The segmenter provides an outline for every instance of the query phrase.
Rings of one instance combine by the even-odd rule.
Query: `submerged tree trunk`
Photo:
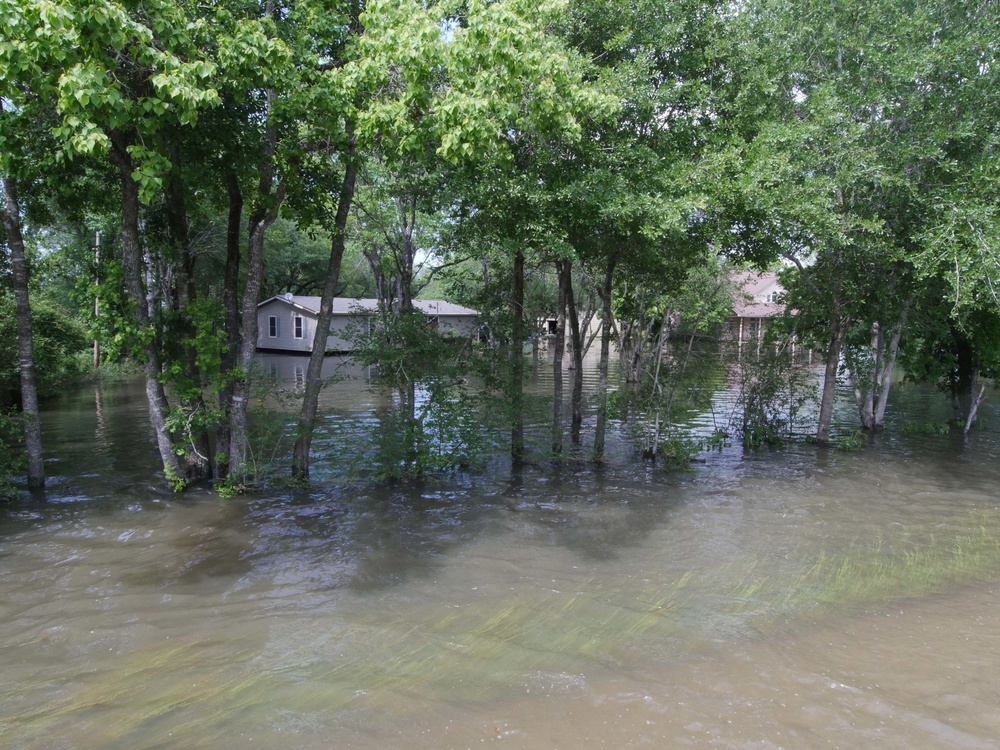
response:
[[[819,414],[816,439],[819,445],[829,445],[834,401],[836,393],[837,378],[845,331],[845,324],[836,314],[831,321],[829,339],[827,348],[824,378]]]
[[[121,224],[123,251],[123,269],[126,290],[133,303],[140,335],[143,339],[143,369],[150,421],[165,474],[175,490],[183,489],[185,484],[172,440],[166,425],[166,418],[169,406],[160,378],[162,372],[161,359],[152,317],[143,283],[143,248],[139,228],[139,188],[133,176],[135,166],[127,150],[128,144],[122,133],[114,132],[112,136],[111,159],[119,174],[122,211]]]
[[[262,191],[263,196],[271,197],[270,206],[256,210],[249,222],[247,253],[247,273],[241,308],[241,341],[237,357],[230,420],[229,474],[242,483],[255,480],[258,467],[251,465],[248,416],[252,370],[257,338],[257,309],[263,277],[263,252],[266,229],[276,220],[284,192],[284,185],[281,185],[277,196],[270,196],[270,190]]]
[[[232,400],[234,394],[236,361],[240,346],[239,280],[241,259],[240,236],[242,224],[243,196],[236,173],[229,171],[226,177],[229,202],[226,243],[227,250],[222,295],[226,341],[220,369],[224,381],[222,390],[218,396],[222,415],[216,433],[216,477],[223,479],[229,474],[230,419]]]
[[[583,359],[584,345],[572,281],[572,264],[567,259],[565,268],[566,304],[570,327],[570,334],[572,350],[572,367],[573,377],[571,399],[571,424],[570,435],[572,445],[578,448],[582,443],[583,366]]]
[[[263,255],[266,230],[276,220],[286,192],[286,184],[282,179],[275,190],[277,128],[270,121],[265,128],[266,153],[260,165],[255,205],[248,222],[246,278],[241,307],[241,339],[234,370],[234,384],[230,412],[229,474],[240,484],[256,480],[258,467],[251,465],[248,416],[252,369],[257,340],[257,309],[263,277]],[[269,110],[273,92],[267,92]]]
[[[979,405],[985,400],[986,384],[984,383],[980,385],[978,393],[975,397],[970,405],[968,415],[965,421],[963,432],[966,436],[970,431],[977,418]]]
[[[960,417],[965,421],[978,409],[976,391],[979,375],[980,361],[971,342],[965,332],[951,321],[950,327],[957,357],[956,366],[954,374],[949,383],[951,392],[958,405]]]
[[[16,309],[23,430],[27,460],[27,482],[29,489],[42,489],[45,482],[33,352],[32,329],[27,270],[17,191],[16,177],[3,177],[4,195],[3,223],[12,260],[12,277]]]
[[[603,310],[598,390],[597,395],[597,412],[592,456],[595,463],[604,461],[607,415],[608,379],[611,341],[613,322],[613,286],[614,272],[620,252],[616,250],[608,260],[601,295]]]
[[[209,456],[211,451],[207,431],[204,427],[194,424],[196,415],[207,411],[202,392],[202,383],[197,361],[198,352],[194,343],[196,338],[192,307],[197,295],[194,279],[194,258],[190,251],[190,241],[186,204],[182,187],[176,179],[170,179],[165,188],[165,202],[168,225],[175,256],[176,270],[175,280],[179,326],[179,335],[182,340],[183,359],[182,366],[186,382],[182,388],[182,405],[188,417],[188,425],[184,437],[186,444],[184,451],[184,476],[191,482],[211,477],[212,463]],[[174,154],[175,163],[179,163],[180,155]]]
[[[524,309],[524,253],[518,250],[514,259],[514,284],[512,305],[513,323],[512,337],[513,341],[512,351],[511,394],[512,417],[511,438],[511,460],[514,465],[520,465],[525,458],[523,401],[523,373],[524,363],[523,344],[525,340]]]
[[[858,406],[862,429],[873,432],[883,429],[884,419],[891,387],[891,379],[897,358],[900,343],[912,300],[906,302],[887,344],[884,328],[878,320],[872,324],[870,342],[870,371],[865,371],[858,364],[850,349],[846,351],[847,363],[854,386],[856,402]]]
[[[563,366],[563,360],[565,349],[566,305],[568,280],[570,272],[570,262],[561,260],[556,262],[558,286],[557,316],[553,360],[553,410],[552,421],[551,450],[554,455],[561,454],[563,447],[563,423],[562,413],[564,397]]]
[[[878,375],[878,385],[880,389],[879,395],[874,408],[874,420],[875,429],[883,429],[884,421],[891,384],[891,380],[897,359],[901,338],[912,302],[910,299],[905,305],[891,337],[886,354],[882,363],[882,368]]]
[[[321,375],[332,312],[333,302],[339,282],[340,269],[345,247],[347,221],[355,190],[356,178],[353,149],[347,155],[344,178],[340,191],[331,244],[331,251],[318,314],[314,339],[306,374],[303,402],[297,432],[297,439],[293,450],[292,475],[294,479],[307,480],[309,476],[310,448],[315,425],[319,393],[321,388]]]

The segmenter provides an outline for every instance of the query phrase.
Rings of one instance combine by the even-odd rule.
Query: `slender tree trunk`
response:
[[[907,301],[894,329],[884,360],[883,368],[879,374],[879,385],[880,389],[879,396],[874,409],[874,425],[876,429],[882,429],[884,425],[884,418],[891,386],[891,380],[897,359],[901,338],[913,300]]]
[[[827,350],[823,389],[821,398],[817,432],[817,443],[821,445],[829,445],[834,402],[836,393],[837,377],[845,330],[845,326],[836,313],[830,323],[830,333]]]
[[[230,420],[232,401],[234,393],[236,363],[241,341],[240,333],[239,284],[241,257],[240,241],[243,207],[243,196],[236,173],[229,171],[226,176],[229,204],[226,245],[227,250],[222,295],[226,344],[222,357],[221,370],[224,386],[219,396],[220,406],[223,412],[216,434],[216,476],[223,479],[228,476],[230,463],[228,453],[230,445]]]
[[[134,166],[127,150],[127,141],[120,132],[112,132],[111,159],[118,171],[122,206],[121,228],[122,233],[124,278],[126,290],[134,305],[138,327],[145,340],[143,347],[143,369],[150,421],[165,474],[175,490],[181,489],[184,481],[171,437],[166,426],[166,417],[169,406],[160,378],[162,370],[157,338],[143,284],[143,248],[139,228],[139,188],[133,177]]]
[[[16,309],[23,430],[27,460],[27,483],[30,490],[44,488],[45,481],[33,352],[32,328],[26,260],[15,177],[3,177],[4,195],[3,223],[12,260],[12,277]]]
[[[984,383],[980,385],[978,393],[972,402],[969,409],[968,416],[965,421],[963,433],[967,436],[970,431],[977,418],[978,408],[985,398],[986,384]]]
[[[663,351],[668,335],[666,324],[667,315],[665,312],[653,355],[654,361],[653,380],[652,384],[656,397],[655,417],[653,438],[648,449],[648,457],[655,460],[659,457],[662,429],[665,422],[669,423],[673,397],[678,381],[676,377],[670,389],[665,410],[663,406],[663,391],[660,379],[660,373],[663,355]],[[692,333],[691,340],[695,337]]]
[[[609,371],[610,349],[613,321],[613,284],[614,272],[620,252],[616,250],[608,260],[601,295],[603,306],[603,312],[598,390],[597,395],[597,410],[592,457],[595,462],[604,461],[607,416],[608,378]]]
[[[345,248],[346,226],[355,190],[356,179],[353,149],[346,156],[345,173],[339,196],[331,245],[331,251],[323,289],[312,350],[307,368],[302,409],[297,430],[297,439],[293,450],[292,477],[301,480],[307,480],[309,476],[310,450],[315,424],[321,381],[322,366],[325,355],[334,298],[339,281],[340,268]]]
[[[874,400],[879,374],[879,362],[881,347],[881,334],[879,322],[875,321],[871,327],[870,335],[869,352],[871,359],[871,372],[862,372],[853,356],[848,357],[847,363],[854,385],[855,398],[859,413],[862,429],[866,431],[874,430]]]
[[[952,322],[950,328],[957,357],[954,378],[949,384],[951,393],[957,404],[961,418],[970,425],[975,421],[974,411],[978,411],[978,406],[976,394],[977,382],[979,378],[980,360],[966,333]]]
[[[570,326],[570,333],[572,349],[572,365],[573,377],[571,399],[571,426],[570,433],[572,446],[579,448],[582,442],[583,360],[584,345],[572,282],[572,262],[566,260],[566,303]]]
[[[514,466],[522,464],[525,456],[523,400],[523,373],[524,363],[523,344],[525,340],[524,309],[524,254],[519,250],[514,257],[514,284],[512,306],[513,326],[511,401],[513,411],[511,433],[511,459]]]
[[[184,376],[186,380],[182,404],[189,417],[189,424],[199,412],[203,414],[207,411],[201,391],[201,376],[197,362],[197,350],[193,343],[195,332],[191,309],[197,295],[194,279],[194,258],[190,251],[190,237],[183,188],[176,179],[172,179],[166,184],[165,197],[167,220],[174,252],[177,271],[175,280],[179,326],[179,334],[182,340]],[[185,464],[184,469],[185,477],[191,481],[209,478],[211,474],[210,449],[207,430],[203,427],[189,426],[186,431]],[[180,162],[180,154],[174,153],[175,164]]]
[[[248,236],[247,273],[241,308],[241,343],[238,351],[230,419],[230,429],[229,474],[235,474],[241,483],[256,479],[256,467],[250,465],[249,439],[248,434],[249,425],[248,418],[251,378],[258,331],[257,322],[257,309],[263,277],[263,255],[265,234],[268,227],[276,220],[284,190],[283,184],[279,189],[279,195],[274,197],[272,207],[255,213],[250,220]]]
[[[566,300],[567,282],[570,271],[569,261],[560,260],[556,262],[558,281],[557,324],[554,344],[553,365],[553,408],[551,446],[552,454],[557,455],[561,454],[563,447],[563,434],[562,413],[564,397],[563,362],[565,347],[566,307]]]
[[[398,229],[401,239],[401,256],[397,265],[397,281],[400,309],[405,315],[413,311],[414,268],[416,249],[413,238],[416,222],[416,209],[418,198],[416,194],[410,193],[399,204],[399,225]]]
[[[249,464],[248,412],[253,361],[257,343],[257,309],[263,277],[263,255],[266,230],[276,220],[285,195],[286,183],[282,180],[274,190],[276,166],[277,136],[276,126],[269,122],[265,129],[266,154],[260,166],[255,206],[248,221],[247,270],[241,309],[241,340],[236,362],[233,394],[230,412],[230,427],[229,474],[235,474],[240,484],[256,479],[257,468]],[[268,111],[274,93],[268,90]]]

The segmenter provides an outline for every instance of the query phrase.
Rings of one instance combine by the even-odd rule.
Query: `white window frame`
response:
[[[268,317],[268,334],[269,338],[280,338],[280,328],[278,316],[272,315]]]
[[[293,315],[293,337],[300,340],[304,338],[304,318],[300,315]]]

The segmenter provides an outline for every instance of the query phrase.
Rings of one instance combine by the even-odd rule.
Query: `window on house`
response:
[[[303,317],[298,315],[293,317],[294,325],[294,337],[297,339],[303,339]]]
[[[268,321],[269,338],[277,338],[279,335],[279,322],[277,316],[269,316]]]

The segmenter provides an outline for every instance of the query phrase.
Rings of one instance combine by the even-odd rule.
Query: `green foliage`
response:
[[[810,389],[810,374],[805,367],[795,362],[787,350],[775,350],[773,343],[769,342],[757,356],[745,353],[735,362],[733,376],[737,389],[737,396],[727,424],[727,433],[740,440],[746,448],[755,449],[767,445],[778,445],[793,437],[796,433],[804,429],[800,419],[801,409],[812,396]]]
[[[250,395],[249,422],[246,459],[242,465],[230,468],[230,473],[224,480],[214,482],[213,488],[223,497],[228,497],[261,491],[272,485],[283,485],[288,482],[282,477],[294,437],[289,430],[287,410],[274,408],[273,403],[276,399],[279,404],[296,400],[289,394],[276,390],[273,383],[254,374]],[[230,456],[222,450],[215,454],[216,463],[228,462]],[[182,411],[176,411],[178,421],[187,418]]]
[[[836,444],[838,449],[847,452],[851,452],[860,450],[866,446],[871,439],[871,435],[860,429],[856,429],[841,437]]]
[[[928,422],[924,423],[910,422],[904,423],[900,430],[904,434],[917,434],[931,436],[941,436],[949,434],[954,429],[961,429],[965,426],[960,420],[946,422]]]
[[[426,316],[414,311],[391,315],[384,312],[371,317],[366,331],[357,331],[353,337],[354,360],[364,365],[378,367],[378,380],[372,386],[382,392],[386,405],[380,411],[368,461],[377,480],[402,480],[422,478],[430,474],[470,469],[481,465],[489,444],[489,432],[467,382],[469,342],[443,339],[433,328]]]
[[[691,415],[704,412],[710,408],[713,396],[724,381],[726,367],[717,347],[706,341],[696,341],[691,335],[671,341],[654,354],[654,362],[644,369],[638,382],[626,384],[609,395],[609,406],[620,418],[630,439],[644,457],[660,463],[666,469],[687,466],[700,451],[720,446],[718,434],[706,439],[688,423]]]
[[[43,296],[35,295],[32,299],[32,325],[36,385],[39,397],[52,397],[82,376],[86,365],[81,355],[88,348],[89,342],[81,326],[57,303]],[[0,404],[10,404],[17,401],[20,390],[18,344],[14,296],[5,290],[0,289]]]
[[[23,474],[26,469],[26,458],[23,452],[23,430],[20,416],[13,410],[0,409],[0,500],[7,500],[15,497],[16,489],[14,481],[17,476]]]

